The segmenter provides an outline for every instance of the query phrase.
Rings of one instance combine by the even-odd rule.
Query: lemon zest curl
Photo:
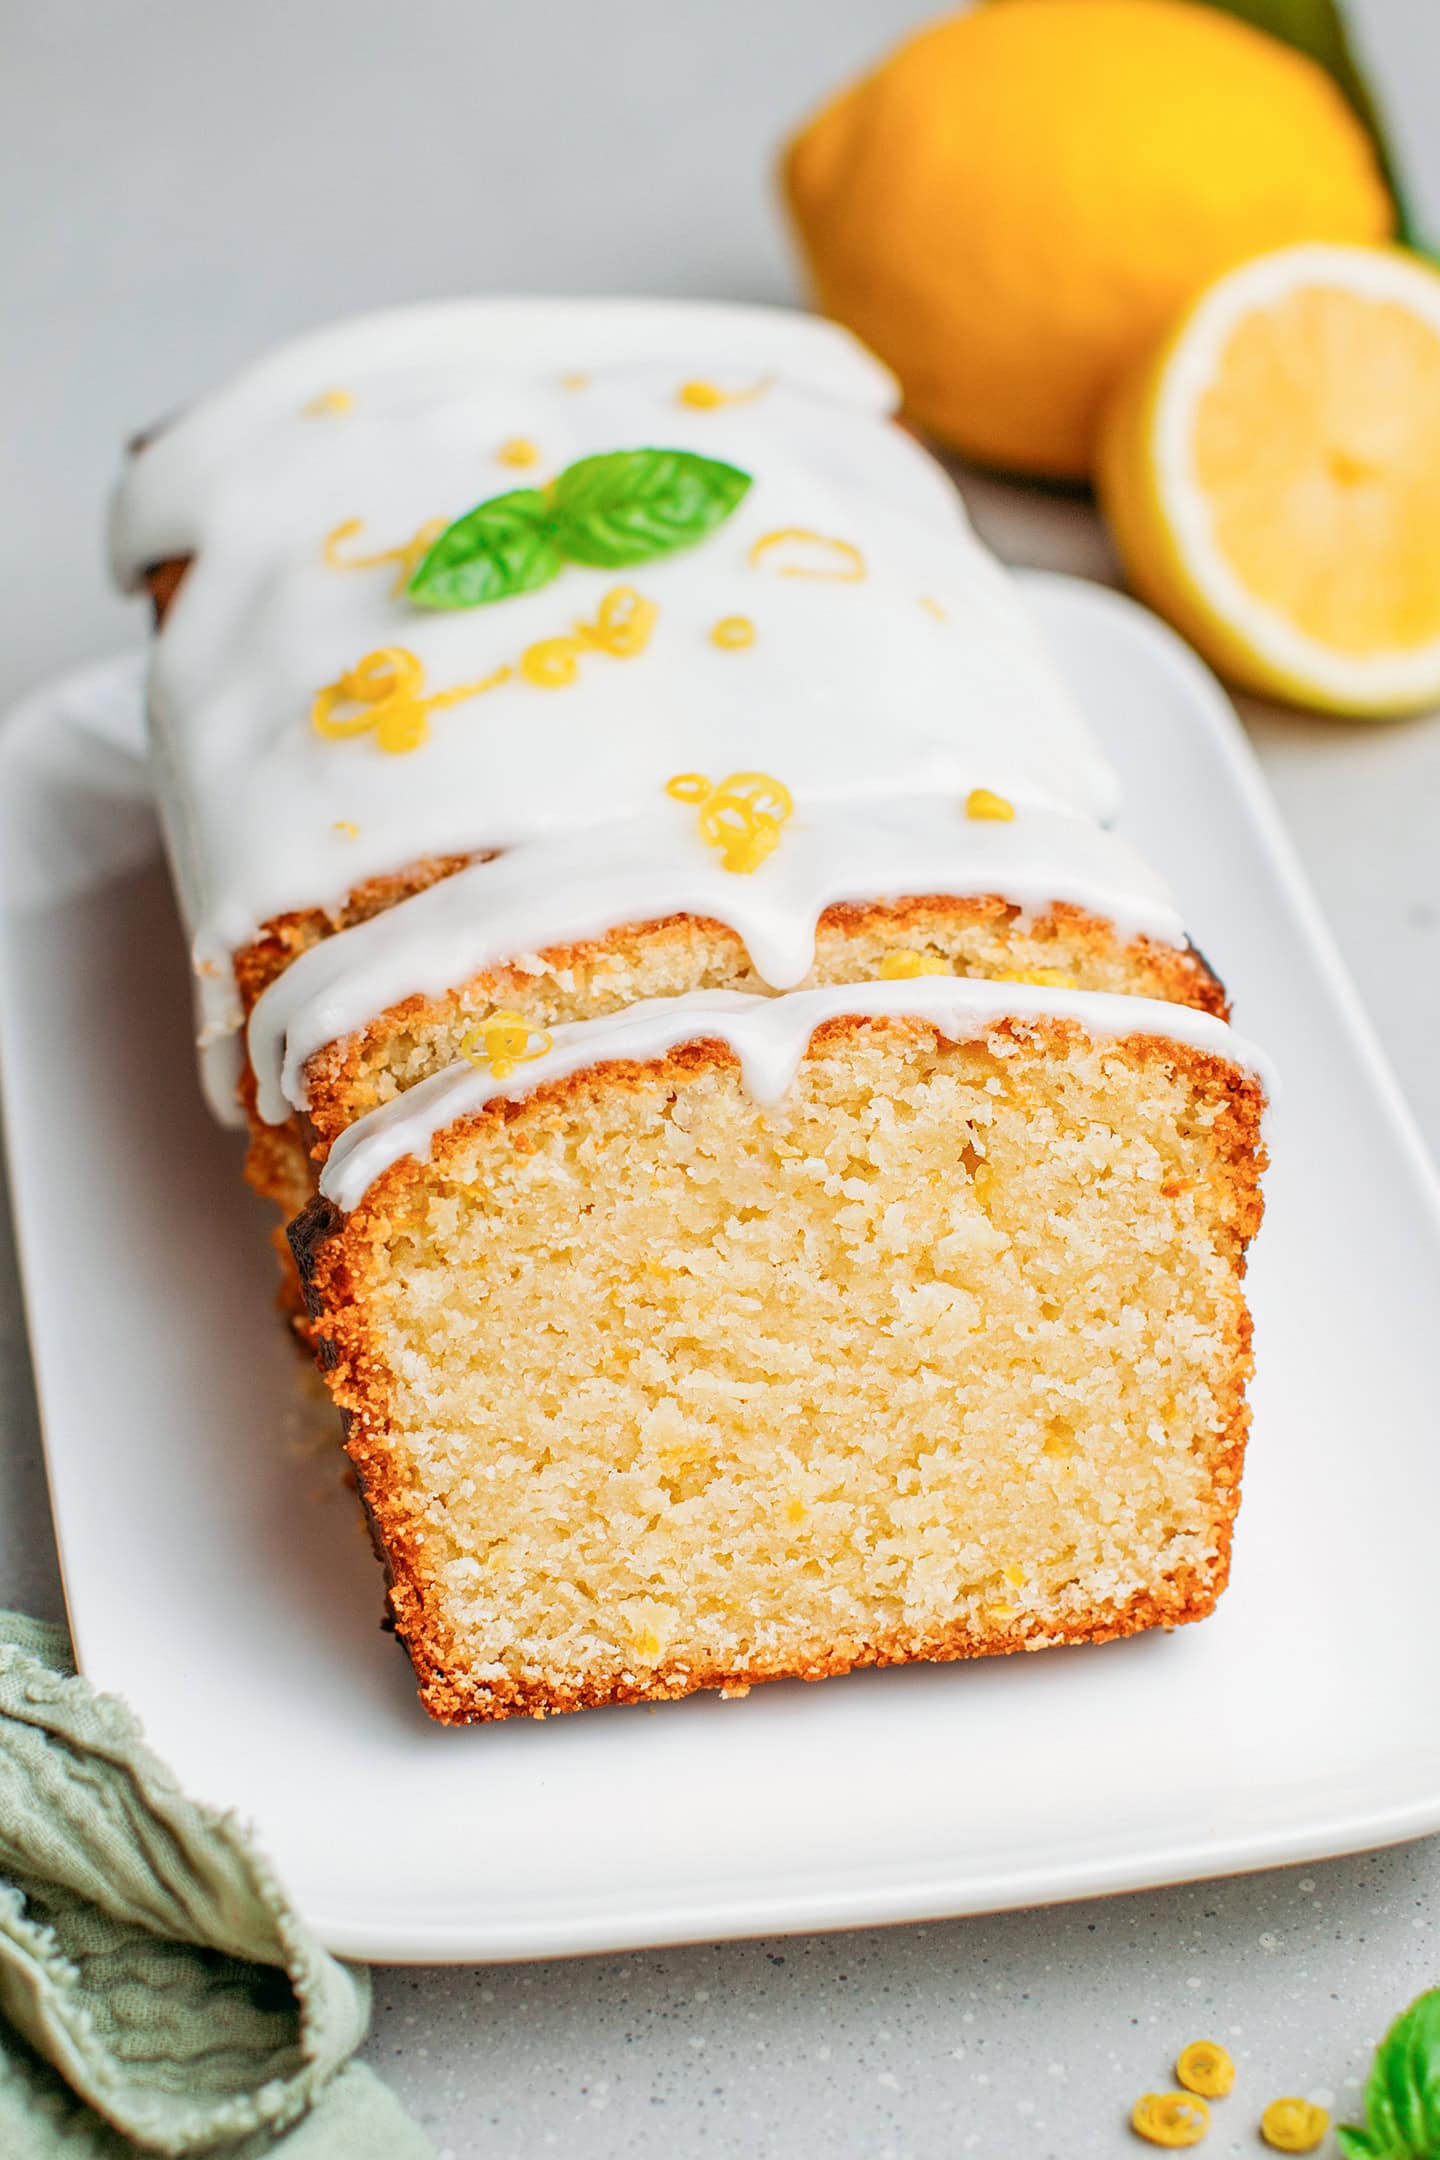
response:
[[[633,658],[645,650],[659,613],[655,603],[645,599],[631,586],[612,587],[601,601],[594,621],[576,623],[573,635],[562,635],[538,641],[525,650],[519,662],[520,674],[534,686],[549,689],[564,687],[576,680],[579,662],[587,651],[602,651],[616,658]]]
[[[736,772],[715,785],[702,773],[681,773],[666,782],[666,793],[676,800],[696,806],[701,839],[720,851],[723,869],[747,875],[758,869],[779,844],[783,827],[793,813],[793,800],[787,788],[772,776],[761,772]]]
[[[1324,2139],[1329,2126],[1329,2116],[1326,2110],[1299,2097],[1288,2096],[1272,2100],[1263,2111],[1260,2127],[1262,2137],[1273,2149],[1288,2153],[1307,2153],[1315,2151]]]
[[[820,534],[805,528],[781,528],[760,537],[751,547],[748,559],[752,568],[772,567],[783,577],[859,582],[866,576],[865,559],[859,548],[845,540]],[[802,559],[770,565],[766,560],[772,551],[784,547],[822,551],[820,561]]]
[[[398,566],[398,573],[392,589],[396,596],[403,594],[421,560],[446,527],[445,518],[429,519],[402,545],[359,556],[347,556],[340,553],[345,543],[363,530],[364,519],[352,518],[340,523],[327,534],[323,546],[324,559],[328,567],[344,571],[362,571],[394,563]]]
[[[738,390],[728,391],[708,380],[694,379],[683,382],[676,394],[676,402],[683,407],[695,410],[714,410],[758,400],[770,389],[774,381],[773,375],[765,375],[751,385]]]
[[[1139,2136],[1156,2145],[1169,2149],[1187,2148],[1197,2144],[1206,2136],[1210,2123],[1209,2111],[1203,2098],[1182,2092],[1163,2095],[1147,2092],[1137,2100],[1132,2111],[1131,2126]]]
[[[405,754],[420,748],[429,736],[429,712],[481,695],[509,679],[512,670],[505,666],[484,679],[424,695],[424,669],[418,657],[408,649],[395,647],[373,650],[315,695],[310,714],[315,732],[327,739],[346,739],[373,731],[379,749],[389,754]],[[347,703],[360,709],[336,718],[336,707]]]
[[[518,1064],[534,1061],[546,1055],[553,1046],[549,1031],[536,1029],[525,1016],[508,1008],[495,1012],[468,1030],[461,1039],[460,1051],[467,1060],[478,1067],[487,1068],[496,1080],[507,1079]]]

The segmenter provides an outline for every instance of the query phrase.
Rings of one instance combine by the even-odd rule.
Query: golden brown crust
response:
[[[1250,1414],[1244,1393],[1253,1368],[1250,1314],[1237,1297],[1223,1356],[1222,1429],[1208,1454],[1215,1500],[1210,1526],[1213,1559],[1204,1570],[1186,1568],[1120,1606],[1104,1606],[1068,1623],[975,1628],[968,1623],[935,1635],[896,1634],[836,1645],[797,1664],[757,1660],[740,1667],[659,1666],[644,1675],[476,1681],[458,1667],[434,1587],[427,1576],[411,1498],[388,1440],[390,1377],[377,1335],[366,1316],[366,1286],[410,1190],[440,1175],[480,1132],[502,1133],[518,1151],[534,1147],[534,1127],[551,1123],[590,1091],[681,1082],[707,1070],[739,1067],[729,1044],[713,1039],[682,1044],[654,1062],[615,1061],[552,1081],[521,1097],[496,1097],[437,1136],[428,1166],[406,1157],[381,1174],[348,1216],[318,1197],[291,1228],[291,1242],[305,1290],[319,1362],[342,1413],[344,1437],[387,1577],[387,1609],[413,1663],[424,1708],[441,1723],[465,1723],[683,1696],[704,1689],[739,1690],[772,1678],[818,1679],[862,1667],[926,1660],[943,1661],[1072,1643],[1099,1643],[1157,1626],[1173,1627],[1208,1615],[1226,1585]],[[1218,1100],[1211,1185],[1223,1226],[1222,1249],[1239,1279],[1264,1207],[1258,1181],[1267,1161],[1261,1128],[1264,1097],[1259,1081],[1221,1058],[1167,1038],[1135,1034],[1115,1044],[1129,1060],[1160,1063]],[[918,1017],[840,1015],[816,1028],[807,1055],[865,1030],[935,1046],[939,1032]],[[1057,1056],[1088,1038],[1075,1023],[1003,1021],[990,1034],[1043,1045]]]

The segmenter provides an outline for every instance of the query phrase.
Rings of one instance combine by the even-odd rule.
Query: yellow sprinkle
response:
[[[866,576],[865,560],[859,549],[847,541],[822,535],[805,528],[782,528],[763,536],[751,546],[748,560],[753,568],[771,567],[784,577],[860,581]],[[766,560],[772,551],[781,547],[800,551],[797,560],[770,564]],[[820,550],[820,559],[816,561],[813,553]]]
[[[467,1031],[460,1043],[461,1054],[475,1066],[488,1068],[495,1080],[505,1080],[518,1064],[533,1061],[546,1055],[553,1045],[549,1032],[535,1029],[523,1015],[507,1009],[496,1012]]]
[[[390,754],[404,754],[420,748],[429,736],[428,712],[483,694],[509,679],[511,670],[503,667],[482,680],[423,695],[424,670],[417,656],[405,648],[381,648],[368,654],[315,695],[310,714],[315,731],[326,739],[346,739],[373,730],[378,748]],[[361,709],[345,717],[335,718],[335,707],[347,702]]]
[[[1006,1604],[992,1604],[982,1608],[982,1617],[988,1625],[1002,1625],[1017,1617],[1017,1608]]]
[[[682,384],[677,392],[677,404],[695,410],[710,410],[751,402],[763,396],[773,383],[773,376],[767,375],[748,387],[735,391],[728,391],[707,380],[691,380]]]
[[[588,373],[577,371],[569,371],[560,376],[561,387],[570,392],[579,392],[589,387],[591,378]]]
[[[714,786],[702,773],[672,775],[665,790],[673,799],[696,805],[701,838],[720,851],[722,867],[728,871],[747,874],[757,870],[778,845],[783,827],[793,813],[793,801],[786,786],[766,773],[739,771]]]
[[[1076,1451],[1076,1442],[1072,1433],[1067,1430],[1052,1427],[1043,1444],[1043,1453],[1050,1457],[1063,1460],[1072,1457]]]
[[[1005,1566],[1002,1572],[1005,1580],[1014,1588],[1022,1588],[1026,1581],[1026,1572],[1024,1568],[1015,1564]]]
[[[394,563],[399,566],[393,591],[397,594],[403,593],[421,560],[446,527],[446,519],[438,517],[427,521],[402,545],[361,556],[345,556],[340,552],[346,542],[363,529],[363,520],[355,518],[344,521],[327,534],[323,546],[324,559],[328,567],[344,571],[361,571]]]
[[[537,444],[527,438],[512,438],[503,443],[495,453],[496,462],[511,468],[529,468],[540,462],[541,453]]]
[[[301,409],[303,417],[316,418],[333,415],[342,415],[352,410],[356,402],[353,392],[343,388],[333,388],[319,394],[307,402]]]
[[[786,1519],[792,1525],[798,1525],[806,1519],[808,1510],[804,1502],[797,1498],[792,1498],[788,1503],[786,1509]]]
[[[1006,799],[984,787],[973,789],[968,795],[965,808],[967,817],[976,820],[1010,821],[1015,817],[1014,806]]]
[[[756,637],[756,630],[752,619],[742,615],[724,617],[715,623],[710,634],[712,642],[718,647],[729,650],[743,649],[754,644]]]
[[[1224,2097],[1232,2089],[1236,2075],[1234,2063],[1227,2050],[1220,2044],[1206,2040],[1189,2043],[1178,2056],[1176,2074],[1179,2084],[1191,2092],[1210,2098]]]
[[[919,604],[936,620],[942,622],[949,621],[947,612],[940,602],[931,596],[921,596]]]
[[[343,837],[352,840],[359,837],[359,827],[350,820],[336,820],[333,829]]]
[[[896,948],[885,955],[881,961],[879,973],[882,980],[901,980],[929,976],[947,976],[953,973],[948,963],[938,955],[924,954],[909,948]]]
[[[1326,2110],[1299,2097],[1281,2097],[1269,2103],[1262,2115],[1260,2127],[1262,2138],[1274,2149],[1288,2153],[1307,2153],[1315,2151],[1324,2139],[1329,2126],[1329,2116]]]
[[[1207,2133],[1210,2122],[1209,2111],[1203,2099],[1184,2093],[1162,2095],[1147,2093],[1136,2102],[1131,2117],[1132,2127],[1139,2136],[1159,2146],[1172,2149],[1186,2148],[1198,2144]]]
[[[1077,980],[1074,976],[1060,969],[1045,967],[1036,967],[1002,972],[996,976],[995,980],[1049,987],[1056,987],[1073,990],[1079,987]]]

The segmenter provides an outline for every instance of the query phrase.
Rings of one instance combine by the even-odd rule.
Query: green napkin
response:
[[[0,2153],[12,2160],[129,2160],[137,2154],[215,2155],[217,2160],[432,2160],[432,2148],[369,2069],[349,2059],[366,2031],[369,1975],[335,1960],[315,1942],[271,1871],[233,1819],[188,1801],[146,1746],[131,1712],[78,1679],[63,1630],[0,1612]]]

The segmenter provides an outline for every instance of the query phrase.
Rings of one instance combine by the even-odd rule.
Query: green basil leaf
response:
[[[590,566],[619,568],[647,561],[699,542],[731,515],[751,484],[751,476],[726,463],[683,450],[644,448],[600,454],[582,459],[560,474],[550,494],[561,550],[570,561]]]
[[[1440,1988],[1423,1993],[1392,2025],[1377,2050],[1365,2091],[1366,2131],[1340,2127],[1336,2135],[1347,2160],[1435,2160],[1440,2154]]]
[[[541,587],[558,575],[564,564],[550,507],[543,491],[524,488],[489,499],[450,525],[436,540],[417,567],[406,588],[408,597],[419,605],[437,609],[462,609],[491,603]]]

